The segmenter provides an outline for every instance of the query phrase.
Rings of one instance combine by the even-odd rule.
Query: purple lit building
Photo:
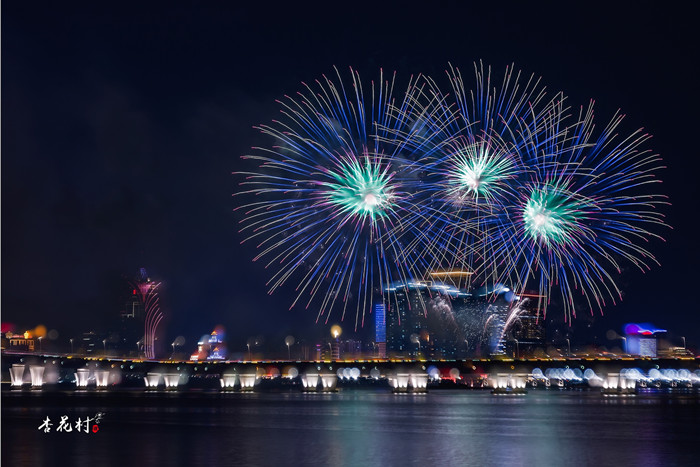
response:
[[[657,345],[658,339],[657,334],[664,333],[667,331],[657,328],[649,323],[643,323],[639,324],[633,323],[625,325],[624,330],[626,337],[626,352],[633,355],[656,358],[658,353]]]

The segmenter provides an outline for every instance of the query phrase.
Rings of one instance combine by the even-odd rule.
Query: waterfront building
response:
[[[136,277],[128,281],[129,287],[129,293],[124,303],[124,307],[120,312],[120,325],[118,342],[116,346],[123,355],[131,355],[135,352],[139,356],[147,358],[155,358],[156,354],[157,332],[160,323],[163,318],[163,314],[160,308],[159,288],[161,283],[150,279],[147,272],[144,268],[140,268]]]
[[[300,359],[306,361],[310,360],[311,354],[311,346],[305,341],[301,341],[300,346]]]
[[[190,357],[190,361],[200,361],[225,360],[227,356],[226,344],[224,339],[225,335],[223,327],[217,326],[209,336],[205,336],[197,342],[197,349]]]
[[[11,332],[7,332],[3,337],[3,348],[12,351],[26,351],[33,352],[35,349],[35,339],[29,331],[26,331],[22,334],[15,334]]]
[[[386,358],[387,345],[386,340],[386,306],[382,303],[378,303],[374,305],[375,325],[375,337],[376,351],[373,352],[373,357]]]
[[[341,355],[343,359],[358,359],[362,358],[362,341],[354,339],[347,339],[340,342],[340,353],[339,358]]]
[[[531,357],[546,349],[546,328],[544,324],[544,320],[543,313],[541,309],[543,297],[531,293],[519,294],[512,305],[512,310],[509,314],[509,319],[506,320],[505,338],[508,342],[508,353],[517,358]]]
[[[466,352],[469,356],[497,356],[506,354],[506,331],[509,323],[509,319],[514,311],[513,302],[516,297],[510,288],[500,284],[495,284],[491,286],[484,286],[463,294],[453,299],[453,312],[465,342]]]
[[[386,352],[388,356],[404,357],[455,358],[461,341],[459,329],[454,317],[452,304],[453,300],[467,294],[453,286],[430,281],[412,281],[407,283],[397,283],[386,289],[388,295],[386,317]]]
[[[388,311],[386,318],[386,339],[387,355],[395,357],[408,356],[417,356],[420,343],[419,337],[422,329],[427,329],[426,301],[429,293],[427,284],[418,282],[411,282],[406,284],[398,284],[389,288]]]
[[[529,294],[517,295],[508,287],[502,284],[495,284],[470,290],[459,289],[453,285],[429,281],[412,281],[407,283],[397,283],[387,288],[386,313],[386,346],[388,355],[398,357],[413,357],[420,356],[437,359],[455,359],[479,356],[525,355],[545,346],[545,326],[536,295]],[[376,312],[375,320],[380,315]],[[375,331],[376,337],[381,335]]]
[[[135,288],[130,287],[128,296],[125,301],[124,307],[120,312],[119,341],[117,345],[118,351],[123,355],[127,356],[136,355],[142,355],[145,324],[145,312],[144,307]]]
[[[658,355],[658,335],[666,332],[666,330],[658,328],[649,323],[629,323],[624,328],[626,338],[625,342],[626,352],[632,355],[643,357],[651,357],[656,358]]]
[[[92,355],[96,353],[100,348],[102,343],[100,337],[94,331],[90,331],[82,334],[81,341],[81,348],[83,352],[87,355]]]
[[[341,346],[339,341],[336,339],[331,342],[331,360],[336,361],[340,359],[341,354],[340,349],[341,351]]]

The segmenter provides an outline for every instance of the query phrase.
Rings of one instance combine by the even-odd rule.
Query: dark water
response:
[[[604,397],[597,392],[531,391],[525,396],[493,396],[487,391],[434,391],[424,395],[395,395],[383,390],[345,390],[336,394],[270,393],[234,394],[63,393],[51,394],[2,392],[2,466],[58,465],[62,466],[291,465],[384,465],[528,465],[648,465],[652,466],[697,465],[700,461],[700,398],[696,395],[651,394],[632,397]],[[59,433],[54,430],[63,414],[71,420],[94,416],[98,411],[105,414],[97,433]],[[49,434],[37,429],[47,415],[54,424]]]

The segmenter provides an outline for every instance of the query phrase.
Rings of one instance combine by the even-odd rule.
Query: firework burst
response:
[[[424,208],[410,224],[420,226],[420,234],[410,234],[412,240],[406,246],[430,253],[422,258],[427,270],[469,270],[483,282],[477,285],[496,284],[501,278],[501,265],[497,260],[501,255],[493,250],[494,243],[483,240],[490,236],[491,224],[500,221],[502,212],[517,195],[518,180],[529,170],[521,155],[527,142],[514,133],[513,126],[531,122],[525,129],[539,134],[543,118],[558,99],[548,98],[543,88],[535,77],[524,78],[511,67],[507,69],[502,82],[494,86],[490,69],[479,63],[475,68],[475,85],[473,91],[467,86],[459,69],[450,67],[447,74],[452,93],[444,93],[434,80],[425,77],[426,86],[416,86],[420,92],[413,93],[409,105],[395,112],[402,121],[413,121],[413,125],[398,128],[412,132],[393,135],[414,162],[409,170],[421,177],[412,197]]]
[[[645,271],[656,260],[644,246],[651,238],[661,238],[653,232],[653,227],[665,225],[659,206],[668,204],[664,196],[648,193],[647,188],[660,182],[656,175],[661,168],[661,158],[643,147],[650,136],[638,131],[621,140],[615,132],[624,117],[616,115],[599,135],[595,136],[592,104],[572,120],[561,104],[554,107],[537,134],[521,127],[517,133],[525,142],[520,158],[528,163],[528,175],[518,178],[515,190],[517,194],[492,220],[488,242],[498,244],[499,260],[509,265],[506,275],[517,290],[539,289],[544,311],[555,290],[559,292],[567,321],[576,315],[575,296],[582,296],[589,309],[602,309],[609,298],[613,303],[622,296],[614,277],[620,273],[625,262]],[[562,123],[568,119],[575,122],[569,126]]]
[[[256,154],[244,157],[260,164],[256,171],[241,173],[247,178],[241,185],[248,187],[239,194],[252,200],[240,208],[245,211],[242,231],[248,235],[245,241],[257,241],[259,252],[255,260],[264,259],[274,272],[268,284],[271,292],[295,277],[297,295],[292,306],[303,298],[308,308],[316,298],[320,317],[341,303],[343,316],[352,300],[356,307],[356,326],[363,323],[364,311],[371,308],[374,287],[381,290],[395,280],[406,280],[414,275],[394,237],[394,232],[414,230],[405,221],[405,212],[414,209],[404,189],[406,185],[397,174],[395,155],[397,148],[388,133],[405,123],[389,114],[389,105],[398,105],[393,97],[394,79],[372,83],[366,100],[359,75],[351,70],[352,79],[347,89],[336,70],[337,80],[326,78],[308,86],[294,98],[288,97],[281,101],[283,118],[269,126],[259,126],[260,131],[277,142],[270,148],[255,148]]]
[[[555,293],[560,293],[566,318],[575,316],[575,295],[583,295],[591,311],[622,295],[614,280],[626,262],[646,271],[655,260],[644,245],[657,236],[655,226],[666,226],[659,208],[667,200],[651,192],[661,166],[661,158],[644,148],[649,136],[638,131],[624,139],[615,134],[623,117],[617,114],[599,134],[594,130],[592,105],[573,114],[562,93],[547,94],[539,79],[524,76],[509,66],[502,81],[493,84],[491,70],[478,63],[472,92],[456,67],[447,71],[450,93],[444,93],[435,81],[422,75],[411,81],[399,100],[394,99],[394,79],[372,83],[366,99],[359,75],[351,70],[352,79],[346,88],[339,74],[335,80],[324,77],[295,96],[281,100],[282,118],[258,129],[276,143],[243,158],[257,162],[258,168],[245,173],[242,229],[248,242],[257,242],[257,260],[264,260],[273,271],[268,284],[271,292],[291,280],[296,286],[296,302],[318,303],[319,317],[341,304],[344,315],[353,300],[356,307],[356,326],[363,323],[364,311],[371,308],[374,290],[388,290],[391,283],[427,278],[431,271],[462,269],[477,286],[509,283],[517,293],[538,289],[543,311]]]

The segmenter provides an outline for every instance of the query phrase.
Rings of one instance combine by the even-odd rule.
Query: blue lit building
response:
[[[635,324],[637,323],[630,323],[623,328],[626,335],[626,352],[632,355],[644,357],[657,357],[658,353],[657,343],[658,339],[657,334],[665,333],[667,331],[657,328],[651,324],[647,323]]]
[[[203,338],[198,341],[198,346],[197,351],[192,354],[190,358],[191,361],[218,360],[225,360],[227,357],[227,353],[224,330],[221,326],[217,326],[213,332],[208,336],[203,336]]]
[[[375,323],[375,342],[377,346],[376,356],[380,358],[386,358],[386,307],[382,302],[374,305]]]

